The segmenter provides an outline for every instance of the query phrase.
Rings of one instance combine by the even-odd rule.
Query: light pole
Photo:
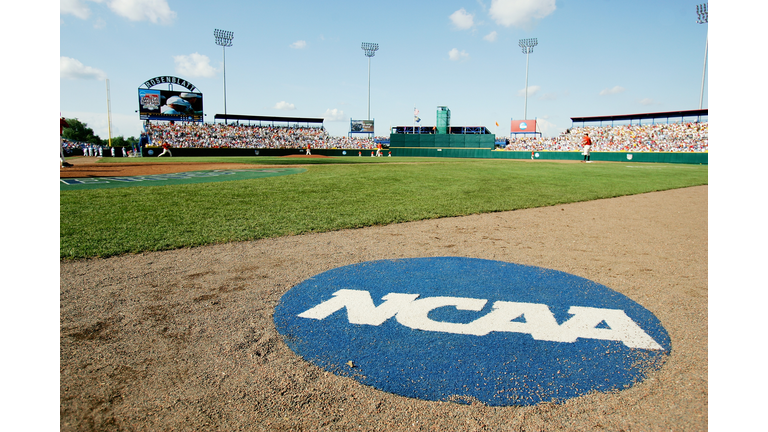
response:
[[[227,124],[227,115],[226,92],[226,63],[225,48],[233,45],[232,41],[233,39],[233,32],[216,29],[214,31],[215,41],[217,45],[222,46],[223,52],[224,70],[223,68],[224,86],[224,104],[225,124]]]
[[[522,51],[526,56],[526,72],[525,95],[525,99],[524,120],[527,120],[527,104],[528,82],[528,60],[529,54],[533,51],[533,47],[535,47],[538,43],[536,38],[531,38],[527,39],[519,39],[519,45],[522,49]]]
[[[371,120],[370,113],[370,60],[375,54],[379,47],[377,43],[362,43],[361,47],[364,51],[366,57],[368,57],[368,116],[367,120]]]
[[[697,23],[702,24],[708,24],[708,3],[704,3],[706,4],[697,5],[696,9],[698,17]],[[705,53],[701,89],[700,98],[699,109],[702,109],[704,87],[705,81],[707,60],[708,48],[708,29],[707,32],[707,37],[705,47]]]

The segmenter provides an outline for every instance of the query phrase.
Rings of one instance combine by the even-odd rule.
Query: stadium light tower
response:
[[[527,39],[519,39],[519,45],[522,49],[522,51],[526,56],[526,72],[525,95],[525,102],[524,115],[523,119],[527,121],[527,105],[528,83],[528,58],[533,49],[538,43],[536,38],[531,38]]]
[[[224,70],[223,68],[224,86],[224,104],[225,124],[227,124],[227,120],[226,85],[226,60],[225,51],[226,47],[231,47],[233,44],[233,32],[216,29],[214,31],[215,41],[217,45],[222,46],[223,52]]]
[[[377,43],[362,43],[361,47],[364,51],[366,57],[368,57],[368,116],[367,120],[371,120],[370,113],[370,60],[375,54],[379,47]]]
[[[708,3],[704,3],[696,6],[697,15],[698,15],[697,23],[702,24],[708,24]],[[699,109],[702,109],[704,87],[705,81],[707,60],[708,48],[708,29],[707,32],[707,37],[705,47],[705,53],[701,89],[700,98]]]

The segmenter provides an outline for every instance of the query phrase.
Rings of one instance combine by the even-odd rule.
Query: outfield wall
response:
[[[708,153],[676,152],[596,152],[592,151],[589,158],[594,161],[625,162],[671,163],[694,164],[708,164]],[[579,151],[563,152],[538,151],[534,153],[534,160],[583,160],[583,155]],[[511,151],[497,150],[491,152],[491,158],[506,159],[531,159],[531,151]]]
[[[515,151],[493,150],[489,148],[455,147],[440,147],[434,146],[404,147],[392,146],[388,149],[382,149],[383,156],[388,156],[390,151],[392,157],[431,157],[508,159],[531,160],[531,151]],[[650,152],[591,152],[592,161],[656,163],[708,164],[708,153],[672,153]],[[247,149],[225,148],[171,148],[174,157],[249,156],[277,156],[300,155],[304,154],[304,149]],[[339,157],[352,156],[370,157],[376,150],[364,149],[312,149],[312,154]],[[583,156],[578,151],[564,152],[538,151],[535,160],[582,160]],[[143,156],[148,157],[155,157],[161,153],[162,149],[149,147],[143,150]],[[431,142],[430,138],[426,138],[418,144]],[[109,157],[109,152],[105,150],[104,155]],[[466,146],[467,140],[462,143]],[[479,145],[488,145],[483,142]],[[430,135],[436,137],[440,135]],[[470,139],[470,144],[474,144]]]
[[[531,151],[517,151],[495,150],[495,135],[489,134],[451,134],[447,135],[419,134],[391,134],[390,139],[390,149],[393,156],[430,157],[483,158],[506,159],[531,159]],[[700,164],[708,164],[708,153],[646,152],[596,152],[592,151],[590,156],[592,161],[669,163]],[[534,160],[584,160],[580,151],[560,152],[540,151],[534,153]]]

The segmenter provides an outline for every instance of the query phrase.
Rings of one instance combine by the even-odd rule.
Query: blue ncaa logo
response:
[[[520,129],[522,130],[526,130],[527,128],[527,123],[523,122],[521,122],[519,126]]]
[[[372,261],[328,270],[295,286],[282,297],[274,312],[274,323],[287,345],[304,359],[328,371],[387,392],[420,399],[465,403],[480,402],[491,406],[528,405],[551,401],[558,402],[594,391],[622,390],[640,381],[663,364],[671,349],[669,335],[652,313],[625,296],[595,282],[559,271],[490,260],[452,257]]]

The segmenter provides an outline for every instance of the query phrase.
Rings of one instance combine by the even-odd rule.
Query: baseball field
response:
[[[61,168],[60,213],[60,430],[707,430],[707,274],[708,166],[701,165],[408,158],[246,157],[242,158],[198,158],[72,159],[73,168]],[[290,349],[274,326],[273,313],[284,294],[299,283],[331,269],[363,262],[425,257],[478,258],[557,270],[597,282],[635,301],[656,316],[669,334],[672,347],[662,365],[636,384],[617,391],[591,392],[571,399],[528,406],[493,406],[466,400],[423,400],[385,392],[310,364]]]

